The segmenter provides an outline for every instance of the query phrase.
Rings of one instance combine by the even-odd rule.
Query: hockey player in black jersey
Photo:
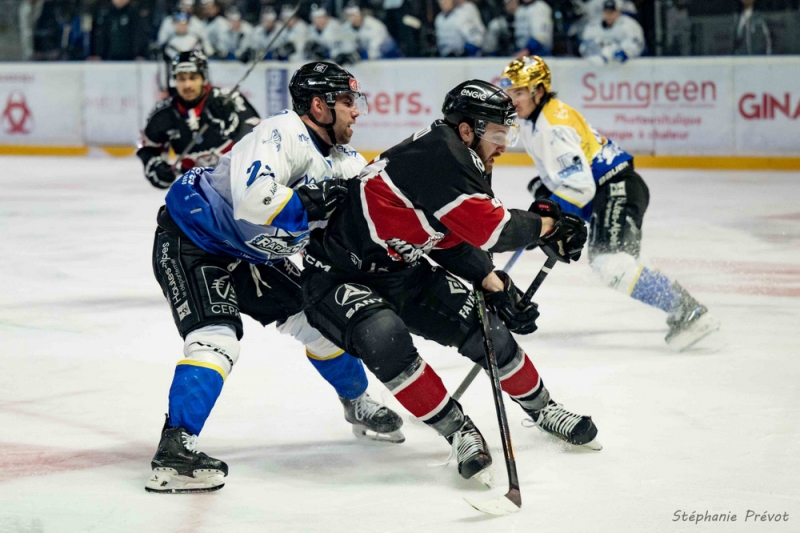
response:
[[[505,272],[494,272],[489,253],[514,250],[538,244],[567,261],[578,259],[586,238],[585,225],[576,217],[562,213],[556,204],[548,200],[534,202],[529,211],[506,209],[491,189],[486,171],[516,138],[516,113],[510,98],[500,89],[484,81],[472,80],[459,85],[447,94],[443,108],[444,117],[382,154],[361,172],[360,179],[348,181],[349,197],[336,208],[323,235],[317,235],[306,251],[306,268],[303,275],[305,308],[309,321],[327,337],[361,359],[407,410],[437,431],[451,443],[462,477],[482,480],[492,460],[481,433],[456,401],[451,399],[437,374],[420,356],[412,342],[410,332],[454,348],[473,361],[485,367],[485,354],[475,295],[455,275],[481,286],[492,311],[490,319],[502,387],[540,428],[572,444],[598,449],[596,428],[590,417],[573,414],[552,400],[532,362],[511,335],[532,333],[539,313],[535,304],[523,304],[520,293]],[[432,266],[423,255],[439,264]]]
[[[207,60],[203,53],[198,51],[189,51],[178,54],[172,62],[172,74],[175,78],[177,94],[158,103],[148,119],[137,152],[144,165],[145,176],[155,187],[167,189],[177,177],[194,167],[215,167],[221,156],[232,148],[233,144],[253,129],[260,121],[258,114],[244,96],[237,92],[226,102],[226,90],[210,86]],[[179,157],[195,138],[201,127],[210,121],[211,125],[195,143],[188,154],[174,167],[163,158],[170,147]]]

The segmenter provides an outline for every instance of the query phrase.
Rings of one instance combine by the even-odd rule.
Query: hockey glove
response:
[[[547,256],[566,263],[578,261],[587,239],[587,229],[582,219],[572,214],[563,214],[552,231],[541,238],[541,247],[543,251]]]
[[[544,184],[540,177],[537,176],[530,181],[527,186],[527,190],[531,193],[535,200],[538,200],[544,198],[548,198],[552,195],[552,191],[549,190]]]
[[[218,125],[221,133],[223,137],[227,137],[233,134],[239,126],[239,106],[237,100],[241,100],[237,91],[232,98],[226,101],[226,93],[215,89],[213,94],[207,99],[206,110],[214,120],[212,122]]]
[[[168,189],[177,177],[168,163],[159,158],[155,158],[145,167],[145,176],[152,185],[161,189]]]
[[[541,198],[531,204],[528,211],[537,214],[541,217],[548,217],[554,219],[554,227],[547,235],[551,234],[558,228],[558,224],[561,217],[561,209],[559,205],[551,200],[545,198]],[[541,241],[540,243],[531,245],[526,248],[526,250],[531,250],[541,245]]]
[[[529,303],[525,306],[522,302],[523,293],[516,287],[510,277],[504,271],[495,271],[496,275],[502,280],[504,287],[502,291],[494,292],[485,294],[485,300],[489,308],[496,313],[511,331],[518,334],[529,334],[535,332],[537,327],[535,322],[539,315],[536,303]]]
[[[348,191],[344,180],[337,178],[323,181],[319,183],[312,183],[299,187],[295,191],[307,212],[309,222],[314,221],[327,220],[331,215],[339,203],[346,198]]]

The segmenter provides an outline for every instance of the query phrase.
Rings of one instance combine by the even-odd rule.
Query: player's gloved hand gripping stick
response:
[[[522,297],[521,303],[525,304],[530,303],[533,296],[557,262],[557,259],[549,257]],[[455,400],[459,400],[466,390],[471,384],[482,369],[481,365],[475,364],[468,374],[451,397]],[[523,250],[518,250],[502,270],[506,272],[511,268]]]

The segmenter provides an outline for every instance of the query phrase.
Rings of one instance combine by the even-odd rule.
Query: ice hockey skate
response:
[[[562,405],[550,400],[545,407],[537,411],[526,411],[531,417],[532,422],[542,430],[570,444],[598,451],[602,449],[602,444],[596,439],[597,429],[590,417],[575,414],[564,409]]]
[[[669,347],[676,351],[681,352],[691,347],[712,333],[720,329],[721,323],[711,315],[706,307],[698,302],[676,283],[676,288],[682,295],[680,303],[668,314],[667,323],[670,328],[665,340]]]
[[[352,431],[357,438],[371,441],[393,443],[401,443],[406,440],[400,429],[403,424],[402,418],[392,410],[376,402],[365,393],[355,399],[351,400],[340,397],[345,413],[345,419],[353,426]]]
[[[159,445],[151,464],[153,474],[144,487],[146,491],[157,493],[187,493],[208,492],[221,489],[224,485],[224,479],[228,473],[228,465],[223,462],[196,450],[197,435],[191,435],[182,427],[168,427],[169,418],[167,418]]]
[[[465,416],[463,425],[452,434],[446,437],[447,441],[453,446],[448,462],[455,456],[458,463],[458,472],[464,479],[474,479],[491,488],[493,484],[490,466],[493,462],[485,440],[480,432],[468,416]]]

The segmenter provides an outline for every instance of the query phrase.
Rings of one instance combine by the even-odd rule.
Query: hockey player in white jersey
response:
[[[332,18],[324,7],[312,6],[311,17],[312,24],[309,28],[308,40],[306,52],[309,59],[330,59],[341,64],[354,64],[360,59],[357,49],[357,41],[355,33],[346,29],[339,20]]]
[[[593,271],[609,286],[642,302],[666,312],[669,330],[665,340],[669,346],[678,351],[684,350],[719,328],[719,322],[682,287],[659,271],[646,266],[639,259],[643,218],[649,202],[649,191],[644,181],[634,170],[634,158],[610,140],[599,135],[579,112],[557,99],[551,89],[550,69],[540,57],[532,56],[514,60],[503,71],[500,84],[511,97],[518,113],[520,126],[520,137],[539,174],[527,187],[535,198],[547,197],[559,204],[563,212],[572,213],[590,222],[589,257]]]
[[[553,46],[553,10],[544,0],[523,1],[515,15],[516,26],[515,37],[517,48],[517,55],[551,55]]]
[[[434,20],[435,32],[439,56],[446,57],[476,56],[480,54],[484,39],[486,30],[480,18],[475,16],[474,12],[468,5],[456,5],[455,0],[438,0],[441,11]]]
[[[363,13],[357,3],[351,1],[344,9],[348,19],[347,29],[355,34],[357,41],[358,51],[362,60],[371,60],[401,57],[401,53],[396,43],[389,33],[385,24],[373,16]]]
[[[622,14],[622,0],[605,0],[603,4],[603,18],[587,25],[583,32],[579,49],[582,56],[597,64],[620,63],[642,55],[645,45],[643,29],[639,23],[633,18]]]
[[[357,117],[366,110],[366,101],[354,76],[334,63],[320,62],[305,65],[294,74],[289,87],[295,111],[285,110],[263,121],[222,158],[217,168],[193,168],[173,184],[159,213],[153,253],[153,271],[171,307],[175,324],[184,339],[184,359],[178,362],[169,395],[169,412],[152,465],[153,473],[145,488],[152,492],[202,492],[222,488],[229,469],[225,463],[197,451],[196,440],[221,391],[224,382],[238,360],[243,327],[240,313],[245,313],[265,325],[277,322],[279,332],[290,334],[305,344],[310,362],[335,389],[357,436],[402,443],[401,420],[397,414],[372,400],[366,393],[367,379],[361,362],[329,342],[305,321],[299,271],[288,258],[305,248],[312,230],[323,226],[346,190],[341,180],[357,175],[367,162],[348,145]],[[285,354],[271,353],[277,363]]]
[[[207,40],[206,26],[200,19],[193,14],[195,4],[195,0],[180,0],[178,5],[179,11],[177,12],[187,15],[188,33],[195,36],[202,41]],[[170,39],[177,34],[174,15],[168,15],[163,19],[158,32],[157,39],[158,46],[164,47]]]
[[[247,59],[245,54],[251,47],[250,41],[253,30],[252,24],[242,19],[241,13],[236,6],[232,6],[226,10],[224,18],[217,18],[214,29],[215,31],[213,35],[216,42],[212,41],[211,43],[215,50],[215,57],[228,60],[239,59]],[[208,37],[211,38],[211,32]]]

